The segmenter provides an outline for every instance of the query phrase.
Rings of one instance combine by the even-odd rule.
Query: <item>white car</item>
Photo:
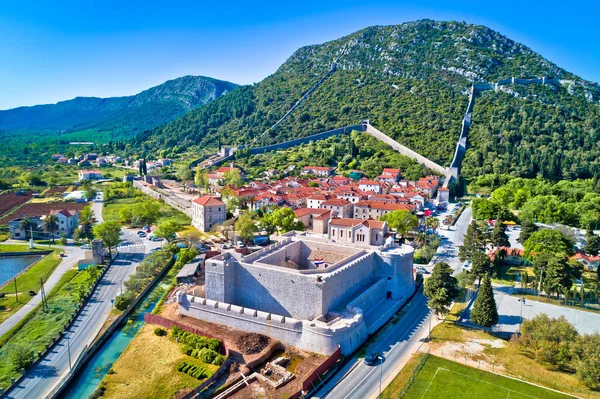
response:
[[[91,249],[91,245],[89,244],[85,244],[81,246],[81,249]]]

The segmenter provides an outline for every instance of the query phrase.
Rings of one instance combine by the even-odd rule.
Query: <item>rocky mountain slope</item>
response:
[[[334,41],[300,48],[272,75],[255,85],[242,87],[211,103],[165,125],[139,135],[134,140],[137,156],[163,149],[174,155],[188,152],[192,155],[215,150],[219,144],[264,144],[278,142],[332,128],[356,123],[364,118],[370,119],[372,124],[404,144],[439,163],[447,165],[451,159],[468,99],[468,91],[472,81],[493,81],[514,76],[523,78],[546,76],[561,80],[561,84],[554,86],[513,86],[500,92],[487,92],[482,117],[477,116],[478,104],[473,116],[479,127],[473,127],[475,146],[468,151],[468,173],[492,172],[537,175],[554,178],[570,169],[576,177],[589,176],[598,165],[592,158],[600,154],[598,116],[600,92],[596,84],[586,82],[545,59],[530,49],[486,27],[459,22],[442,22],[422,20],[401,25],[369,27]],[[303,95],[334,67],[334,71],[276,128],[270,129]],[[545,161],[542,169],[529,165],[551,153],[558,157],[559,161]],[[579,146],[587,154],[564,162],[559,159],[572,155],[568,151]],[[522,145],[526,152],[514,154]]]
[[[74,132],[89,129],[125,134],[129,136],[138,132],[167,122],[215,99],[238,86],[232,83],[200,76],[185,76],[164,83],[132,96],[106,98],[86,97],[78,97],[74,99],[53,104],[17,108],[0,112],[0,130],[9,131],[63,132]]]

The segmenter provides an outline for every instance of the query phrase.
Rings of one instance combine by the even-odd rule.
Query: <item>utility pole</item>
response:
[[[380,366],[379,364],[380,371],[379,388],[379,393],[378,398],[382,397],[381,396],[382,384],[382,369],[383,365],[384,357],[383,355],[380,355]]]
[[[48,310],[47,301],[44,288],[43,282],[43,278],[40,278],[40,293],[42,301],[42,305],[44,310]]]
[[[70,338],[66,335],[65,335],[67,342],[68,351],[69,369],[71,372],[72,368],[71,356],[70,349]]]
[[[30,224],[30,249],[33,249],[34,247],[33,234],[32,227]]]
[[[19,302],[18,297],[17,280],[15,276],[14,280],[15,290],[16,301],[17,303]]]
[[[543,273],[545,269],[545,267],[542,267],[541,269],[540,276],[540,280],[538,284],[538,290],[537,301],[539,302],[541,288],[543,276]]]

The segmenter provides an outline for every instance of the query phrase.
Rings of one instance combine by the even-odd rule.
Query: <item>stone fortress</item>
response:
[[[227,252],[206,261],[204,297],[194,296],[179,291],[177,298],[181,314],[245,331],[260,333],[305,350],[330,355],[340,346],[343,354],[350,354],[364,342],[368,336],[388,321],[407,300],[415,289],[413,270],[413,250],[410,246],[394,244],[393,237],[388,237],[384,245],[360,248],[306,235],[306,233],[291,232],[282,235],[280,241],[257,252],[241,257]]]

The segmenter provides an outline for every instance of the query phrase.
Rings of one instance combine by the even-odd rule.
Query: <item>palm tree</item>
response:
[[[25,234],[27,238],[27,233],[31,231],[34,228],[32,227],[36,227],[35,223],[29,218],[25,216],[19,224],[19,227],[20,229],[25,231]]]
[[[430,240],[428,234],[424,232],[419,232],[415,237],[413,241],[413,243],[416,248],[420,248],[428,244]]]
[[[425,224],[426,228],[431,229],[434,231],[438,228],[439,228],[440,224],[439,219],[435,218],[437,217],[430,216],[425,219]]]
[[[59,218],[55,215],[47,215],[43,223],[43,228],[45,232],[51,233],[52,237],[52,241],[54,244],[54,234],[58,229],[58,224]]]

